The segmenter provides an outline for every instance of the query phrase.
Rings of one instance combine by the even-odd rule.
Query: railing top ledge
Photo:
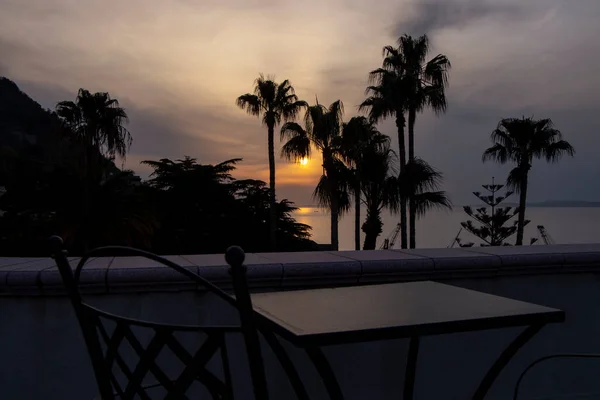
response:
[[[545,246],[448,248],[404,250],[346,251],[334,252],[268,253],[247,254],[245,262],[248,268],[248,278],[252,288],[274,290],[293,287],[333,286],[411,280],[435,279],[439,280],[529,274],[589,272],[600,268],[600,244],[570,244]],[[137,257],[104,257],[93,259],[84,267],[81,278],[82,290],[94,293],[176,290],[195,290],[194,284],[186,281],[184,277],[149,260]],[[22,258],[0,257],[0,295],[53,295],[62,293],[62,284],[54,261],[49,258]],[[198,273],[218,285],[228,288],[230,280],[223,254],[207,254],[203,255],[175,255],[168,258]]]

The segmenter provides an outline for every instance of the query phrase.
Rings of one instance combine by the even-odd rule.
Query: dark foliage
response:
[[[200,165],[194,159],[187,157],[182,160],[163,159],[159,161],[144,161],[155,170],[147,184],[156,191],[156,200],[159,221],[164,221],[155,236],[153,246],[154,251],[161,253],[185,254],[194,253],[220,253],[233,243],[240,245],[247,251],[267,251],[269,247],[269,211],[270,193],[264,182],[256,180],[235,180],[230,174],[241,159],[232,159],[216,165]],[[312,248],[313,243],[308,240],[310,227],[296,222],[290,215],[295,209],[287,199],[276,203],[279,248],[283,251],[304,250]]]
[[[106,120],[115,121],[112,116],[96,121],[86,116],[69,120],[43,109],[9,81],[0,79],[0,112],[2,119],[0,128],[0,256],[47,256],[46,239],[54,233],[64,238],[72,255],[82,254],[86,249],[104,245],[127,245],[149,250],[162,254],[220,253],[233,244],[241,245],[248,251],[267,251],[269,247],[269,191],[264,182],[251,180],[237,181],[230,175],[239,159],[229,160],[216,165],[199,165],[195,159],[146,161],[155,170],[149,181],[144,182],[131,171],[118,169],[112,160],[116,154],[124,157],[129,141],[128,132],[120,130],[121,124],[103,133],[100,127]],[[279,251],[313,250],[316,244],[310,240],[310,227],[296,222],[290,215],[295,209],[287,199],[276,203]],[[99,109],[119,104],[105,93],[93,94],[81,91],[88,99],[96,99]],[[19,106],[19,113],[12,117],[6,104]],[[92,102],[86,105],[88,115],[95,115]],[[125,122],[127,114],[118,107],[118,117]],[[65,102],[58,104],[62,115],[65,110]],[[77,103],[69,103],[70,109],[77,111]],[[36,120],[41,123],[25,123]]]
[[[481,185],[490,195],[483,194],[479,192],[473,192],[473,194],[490,208],[490,213],[487,207],[474,208],[465,205],[464,210],[467,215],[480,224],[478,227],[471,221],[466,221],[461,223],[462,227],[469,232],[483,240],[482,246],[494,246],[511,245],[504,241],[517,232],[518,221],[514,220],[512,225],[507,225],[513,218],[519,214],[519,208],[507,207],[497,207],[507,198],[514,193],[508,190],[502,197],[495,194],[505,186],[493,183],[490,185]],[[461,247],[470,247],[474,243],[462,243],[457,237],[457,241]],[[531,221],[525,219],[525,226]]]
[[[514,165],[507,179],[507,186],[519,193],[519,209],[516,245],[522,245],[523,241],[525,214],[529,173],[534,159],[544,159],[548,162],[553,163],[557,162],[565,155],[574,156],[575,151],[568,141],[563,140],[562,132],[555,128],[553,122],[549,119],[536,120],[526,117],[521,118],[510,118],[502,119],[491,135],[492,146],[485,151],[482,157],[483,161],[493,160],[501,164],[509,163]]]

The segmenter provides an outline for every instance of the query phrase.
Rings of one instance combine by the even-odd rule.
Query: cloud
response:
[[[531,15],[530,7],[523,6],[523,2],[509,2],[498,0],[494,1],[490,0],[425,0],[410,3],[413,7],[407,18],[403,17],[401,21],[394,28],[393,33],[395,37],[407,33],[413,35],[431,34],[439,30],[453,28],[462,29],[473,23],[486,19],[505,21],[521,20]]]
[[[600,57],[600,26],[596,20],[600,7],[598,0],[400,0],[332,0],[327,2],[282,0],[176,1],[143,0],[90,2],[67,0],[0,0],[0,70],[45,107],[53,108],[57,101],[75,98],[78,88],[110,92],[129,112],[134,143],[126,165],[141,173],[147,172],[138,162],[145,159],[196,157],[199,162],[213,163],[242,156],[236,176],[269,180],[265,129],[258,120],[235,107],[236,96],[252,90],[252,82],[260,72],[291,80],[300,98],[313,102],[316,94],[324,105],[340,98],[345,104],[346,120],[357,113],[355,106],[362,101],[368,72],[381,65],[381,48],[405,32],[415,35],[426,33],[433,37],[431,55],[446,53],[452,62],[448,113],[438,119],[428,111],[418,116],[416,131],[417,153],[445,173],[445,185],[456,204],[472,201],[470,192],[494,175],[500,180],[507,170],[492,164],[481,165],[480,154],[489,144],[489,134],[500,118],[524,115],[551,117],[578,151],[577,157],[554,166],[534,165],[531,192],[532,199],[571,197],[573,192],[589,199],[600,199],[600,188],[589,184],[600,165],[593,150],[600,146],[598,117],[600,77],[596,70]],[[318,159],[305,170],[277,159],[278,196],[307,204],[320,173]],[[379,129],[392,137],[394,148],[397,144],[394,120],[380,122]]]

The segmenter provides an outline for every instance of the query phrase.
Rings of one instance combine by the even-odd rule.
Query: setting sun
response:
[[[308,164],[308,158],[304,157],[300,159],[299,162],[302,166],[303,164],[303,166]]]

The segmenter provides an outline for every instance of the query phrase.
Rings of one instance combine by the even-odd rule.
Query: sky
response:
[[[577,151],[575,159],[563,159],[558,165],[534,162],[528,198],[532,201],[573,199],[600,200],[600,187],[598,183],[600,136],[600,76],[598,69],[600,58],[600,0],[377,0],[288,1],[284,0],[85,0],[0,0],[0,75],[10,78],[44,107],[51,108],[60,100],[74,100],[79,88],[109,92],[128,111],[134,142],[125,164],[146,178],[150,171],[139,162],[147,159],[195,157],[200,163],[216,163],[233,158],[243,158],[235,177],[268,180],[267,133],[259,120],[236,108],[235,97],[251,91],[258,73],[274,75],[277,80],[289,79],[301,99],[328,104],[340,98],[344,102],[346,120],[358,114],[357,106],[363,99],[369,71],[381,66],[381,49],[404,33],[429,36],[432,46],[430,57],[443,53],[452,61],[447,113],[439,117],[427,110],[417,118],[415,153],[444,173],[444,188],[456,205],[473,202],[472,192],[491,180],[504,181],[508,168],[481,162],[481,154],[490,144],[489,136],[501,118],[528,116],[551,119]],[[304,166],[277,159],[277,195],[302,205],[312,204],[311,194],[322,170],[317,156]],[[397,146],[395,126],[392,120],[379,123],[379,129],[393,138],[393,146]]]

